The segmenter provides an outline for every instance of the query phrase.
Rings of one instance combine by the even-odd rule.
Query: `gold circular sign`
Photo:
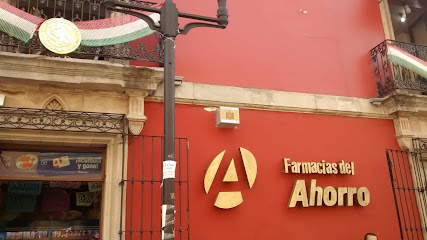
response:
[[[72,52],[78,48],[81,42],[81,35],[79,30],[75,24],[65,19],[61,18],[52,18],[42,23],[39,30],[39,37],[43,45],[49,50],[55,53],[60,54],[67,54]]]

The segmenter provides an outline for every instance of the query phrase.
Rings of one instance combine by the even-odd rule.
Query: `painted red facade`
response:
[[[235,129],[215,128],[215,112],[208,112],[202,106],[177,104],[176,109],[176,136],[188,138],[190,143],[190,237],[197,240],[272,239],[362,239],[366,232],[375,232],[379,239],[399,239],[399,227],[385,154],[385,148],[398,148],[392,120],[385,120],[324,115],[240,109],[241,124]],[[179,36],[176,42],[176,76],[184,76],[184,81],[209,84],[358,97],[373,97],[377,95],[369,50],[385,39],[378,2],[370,0],[321,0],[283,1],[275,0],[268,2],[229,1],[228,5],[230,16],[230,23],[226,30],[208,29],[196,29],[186,36]],[[357,206],[349,207],[287,207],[295,180],[304,179],[308,185],[311,179],[317,179],[317,186],[350,187],[367,187],[371,195],[371,203],[366,207]],[[342,160],[355,163],[355,176],[323,175],[283,174],[283,160],[285,156],[299,162],[338,162]],[[145,113],[148,119],[141,134],[148,135],[163,135],[163,103],[145,102]],[[257,159],[258,173],[253,189],[249,189],[238,147],[243,147],[251,151]],[[210,15],[214,15],[217,1],[192,1],[176,0],[179,11]],[[243,204],[226,211],[213,206],[218,191],[243,191]],[[223,150],[227,150],[209,194],[204,193],[203,182],[205,172],[213,158]],[[231,158],[235,159],[239,183],[221,183]],[[131,216],[128,208],[127,217],[138,227],[141,216]],[[160,206],[157,215],[154,221],[160,221]]]
[[[226,30],[196,28],[186,36],[178,36],[176,43],[176,75],[183,76],[185,81],[212,84],[302,92],[361,97],[373,97],[377,95],[370,56],[370,50],[384,40],[384,34],[379,7],[377,1],[367,0],[321,0],[285,1],[275,0],[271,1],[228,1],[230,19],[229,25]],[[192,1],[176,0],[179,11],[204,14],[214,16],[216,12],[216,1]],[[307,10],[306,14],[299,10]]]
[[[192,239],[287,239],[341,239],[344,235],[346,239],[362,239],[365,232],[374,232],[382,239],[399,239],[399,230],[384,148],[398,148],[394,135],[393,121],[345,117],[250,110],[241,110],[241,124],[235,129],[223,129],[215,127],[215,113],[206,111],[200,106],[177,105],[176,120],[177,136],[186,136],[190,143],[190,223],[191,228],[190,235]],[[317,186],[350,187],[367,187],[371,195],[371,203],[366,207],[356,206],[350,207],[327,206],[303,208],[299,203],[297,208],[287,208],[294,182],[303,178],[308,186],[310,179],[317,179]],[[293,161],[308,162],[338,162],[342,160],[355,163],[355,175],[321,175],[283,174],[283,160],[286,156]],[[163,107],[162,103],[147,103],[146,108],[147,116],[150,120],[142,131],[143,135],[154,135],[162,132]],[[249,189],[238,147],[244,147],[251,151],[257,159],[258,173],[253,189]],[[244,202],[234,209],[222,210],[213,206],[218,191],[242,191]],[[208,195],[203,188],[204,174],[213,158],[223,150],[227,151]],[[235,161],[239,182],[235,183],[222,183],[222,179],[232,157]],[[133,223],[137,230],[140,223],[140,216],[133,216]],[[141,177],[136,170],[135,178]],[[154,221],[160,221],[160,215]]]

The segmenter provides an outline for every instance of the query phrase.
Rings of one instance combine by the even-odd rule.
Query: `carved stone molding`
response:
[[[68,109],[65,104],[65,102],[59,95],[55,94],[54,94],[46,98],[46,99],[42,104],[41,109],[58,110],[68,110]]]
[[[413,151],[412,140],[414,138],[406,136],[396,136],[397,141],[401,149],[406,151],[407,150]]]
[[[397,116],[393,119],[396,133],[396,138],[398,142],[398,143],[402,150],[412,150],[412,140],[414,136],[412,132],[410,121],[409,117],[396,115]]]
[[[144,99],[147,94],[146,92],[126,92],[129,96],[128,105],[128,111],[127,118],[129,122],[129,129],[130,133],[135,135],[139,135],[143,128],[144,124],[147,119],[145,115],[144,114]]]
[[[422,138],[427,136],[427,132],[425,126],[427,126],[427,96],[417,94],[405,93],[397,91],[387,97],[378,99],[371,99],[371,103],[379,107],[383,108],[384,112],[393,118],[396,134],[396,138],[400,147],[404,150],[413,150],[412,139],[417,138]]]
[[[378,107],[382,107],[387,115],[394,115],[398,114],[400,115],[404,114],[407,116],[419,116],[423,117],[427,116],[427,96],[416,94],[404,93],[396,92],[384,98],[377,98],[371,99],[371,103]]]
[[[59,104],[59,101],[55,99],[53,99],[46,105],[46,109],[53,110],[64,110],[63,106],[62,106],[60,102]]]
[[[128,119],[129,123],[129,130],[131,134],[135,135],[139,135],[141,132],[144,126],[146,119],[136,120],[138,119]]]
[[[397,137],[398,136],[411,136],[413,135],[411,129],[410,122],[408,117],[403,117],[397,116],[399,117],[393,118],[396,132]]]

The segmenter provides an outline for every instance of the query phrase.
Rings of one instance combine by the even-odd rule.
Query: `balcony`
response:
[[[397,90],[401,90],[417,94],[422,94],[427,93],[427,80],[416,73],[408,69],[397,64],[393,63],[388,60],[388,51],[389,46],[395,46],[420,59],[426,61],[427,57],[427,46],[390,40],[386,40],[371,50],[371,54],[376,82],[377,89],[379,97],[384,97],[392,93]]]
[[[163,61],[162,47],[159,34],[155,33],[133,41],[109,46],[102,46],[98,47],[84,46],[69,54],[60,56],[46,49],[42,44],[36,32],[29,42],[25,43],[5,33],[0,31],[0,51],[7,52],[41,55],[56,57],[87,59],[134,65],[151,66],[159,66]],[[57,17],[61,17],[74,22],[103,19],[117,16],[117,13],[113,13],[107,10],[103,4],[104,0],[2,0],[21,10],[41,18],[46,19]],[[135,4],[141,4],[151,6],[155,4],[150,2],[139,1]]]

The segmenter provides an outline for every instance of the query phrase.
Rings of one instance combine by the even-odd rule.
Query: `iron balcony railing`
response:
[[[371,50],[371,54],[376,82],[377,89],[379,97],[383,97],[388,95],[397,89],[415,90],[421,92],[427,92],[427,80],[424,78],[413,72],[408,69],[391,62],[387,60],[388,45],[394,45],[414,56],[425,61],[427,60],[427,46],[391,40],[386,40]]]
[[[0,0],[5,1],[13,6],[36,16],[46,19],[57,17],[61,17],[74,22],[109,18],[113,13],[107,10],[104,4],[105,0]],[[67,55],[65,57],[99,60],[108,60],[111,62],[120,62],[126,64],[131,60],[159,63],[163,63],[163,48],[161,44],[160,34],[155,33],[145,37],[131,42],[102,47],[91,47],[83,46],[74,52]],[[0,51],[9,52],[31,54],[44,55],[58,57],[58,55],[51,52],[44,47],[39,39],[36,32],[29,43],[25,43],[5,33],[0,31]],[[131,1],[133,3],[151,6],[156,3],[141,1]]]

